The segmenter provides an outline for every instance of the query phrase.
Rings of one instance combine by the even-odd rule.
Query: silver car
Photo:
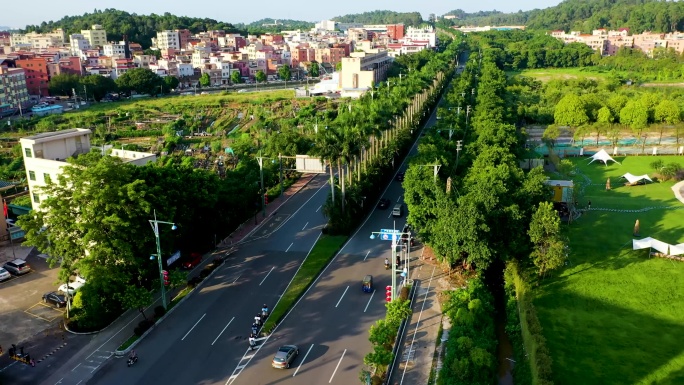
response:
[[[11,278],[11,274],[5,269],[0,267],[0,281],[4,281],[9,279]]]
[[[273,367],[281,369],[288,369],[298,354],[299,354],[298,347],[294,345],[285,345],[280,347],[273,359],[272,364]]]
[[[27,262],[21,259],[16,259],[3,264],[3,268],[15,275],[20,275],[28,273],[32,270],[31,269]]]

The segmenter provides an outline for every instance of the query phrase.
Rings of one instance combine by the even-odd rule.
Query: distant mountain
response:
[[[378,11],[367,12],[359,14],[351,14],[332,18],[332,20],[342,23],[382,24],[397,24],[402,23],[408,26],[417,26],[422,24],[423,20],[421,14],[417,12],[400,13],[386,10],[376,10]]]
[[[496,11],[472,13],[467,13],[459,9],[447,13],[447,15],[456,15],[457,19],[446,20],[442,22],[458,25],[526,25],[529,29],[548,30],[576,30],[586,32],[599,28],[607,28],[611,29],[628,28],[634,33],[639,33],[644,31],[665,32],[682,31],[684,27],[684,2],[669,2],[658,0],[566,0],[556,6],[543,9],[512,13],[504,13]]]
[[[304,30],[310,30],[314,25],[314,23],[305,21],[286,19],[279,19],[266,18],[247,24],[239,23],[234,25],[238,28],[245,30],[252,34],[265,33],[277,33],[286,30],[295,30],[299,29]]]
[[[6,26],[0,26],[0,31],[10,31],[14,29],[15,28],[13,28]]]

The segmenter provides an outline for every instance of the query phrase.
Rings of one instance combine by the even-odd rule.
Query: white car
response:
[[[67,285],[66,283],[59,286],[58,291],[70,295],[68,296],[73,296],[86,282],[86,281],[83,277],[77,276],[75,280],[76,281],[71,282]]]
[[[11,278],[11,274],[5,269],[1,267],[0,268],[0,281],[4,281],[9,279]]]

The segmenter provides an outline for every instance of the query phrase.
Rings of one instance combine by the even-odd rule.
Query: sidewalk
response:
[[[422,259],[422,249],[419,257],[413,256],[411,262],[410,275],[414,282],[415,288],[412,308],[413,313],[403,335],[391,379],[387,384],[398,385],[406,384],[411,385],[423,385],[428,384],[435,356],[436,342],[442,323],[442,310],[438,298],[441,291],[439,280],[446,275],[437,265],[430,264]]]
[[[99,333],[88,335],[70,335],[68,339],[75,339],[74,343],[84,344],[73,354],[71,359],[52,370],[50,375],[40,380],[40,384],[49,385],[77,385],[87,382],[104,363],[113,356],[115,351],[132,335],[134,329],[142,319],[141,313],[134,309],[126,312],[108,327]],[[253,218],[249,220],[217,246],[218,251],[238,246],[257,229],[271,217],[262,218],[259,215],[259,221],[255,226]],[[270,212],[276,211],[291,197],[303,189],[316,175],[311,173],[303,176],[285,191],[283,195],[273,200],[268,206]],[[145,310],[148,312],[161,303],[159,298]],[[194,273],[199,274],[201,269],[196,269]],[[205,257],[203,263],[212,259]],[[52,366],[45,362],[41,366]],[[207,254],[208,256],[214,255],[216,251]]]

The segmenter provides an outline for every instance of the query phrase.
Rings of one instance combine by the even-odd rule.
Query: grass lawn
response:
[[[280,319],[287,314],[287,313],[309,286],[318,276],[321,271],[341,248],[348,238],[347,236],[335,236],[323,235],[318,240],[296,274],[292,281],[264,324],[263,330],[270,333]]]
[[[649,258],[647,250],[631,251],[635,220],[640,219],[640,237],[650,236],[671,244],[684,243],[684,209],[657,209],[639,213],[591,211],[570,225],[568,233],[570,241],[570,263],[556,275],[541,282],[537,288],[535,302],[553,360],[555,384],[684,384],[684,263],[661,258]],[[653,175],[649,164],[657,158],[647,156],[617,158],[622,164],[602,165],[578,158],[575,162],[581,172],[590,178],[592,185],[587,186],[579,200],[579,206],[583,208],[590,199],[593,208],[630,209],[667,206],[682,207],[682,203],[675,199],[671,187],[675,182],[654,183],[642,186],[627,187],[618,181],[619,176],[627,172]],[[667,163],[676,161],[684,165],[683,157],[660,157]],[[610,177],[613,190],[605,191],[605,182]]]
[[[507,72],[507,75],[512,76],[517,75],[535,78],[543,82],[559,79],[587,78],[601,81],[618,73],[615,72],[595,67],[574,67],[570,68],[555,68],[533,69],[528,69],[520,71],[511,71]]]

